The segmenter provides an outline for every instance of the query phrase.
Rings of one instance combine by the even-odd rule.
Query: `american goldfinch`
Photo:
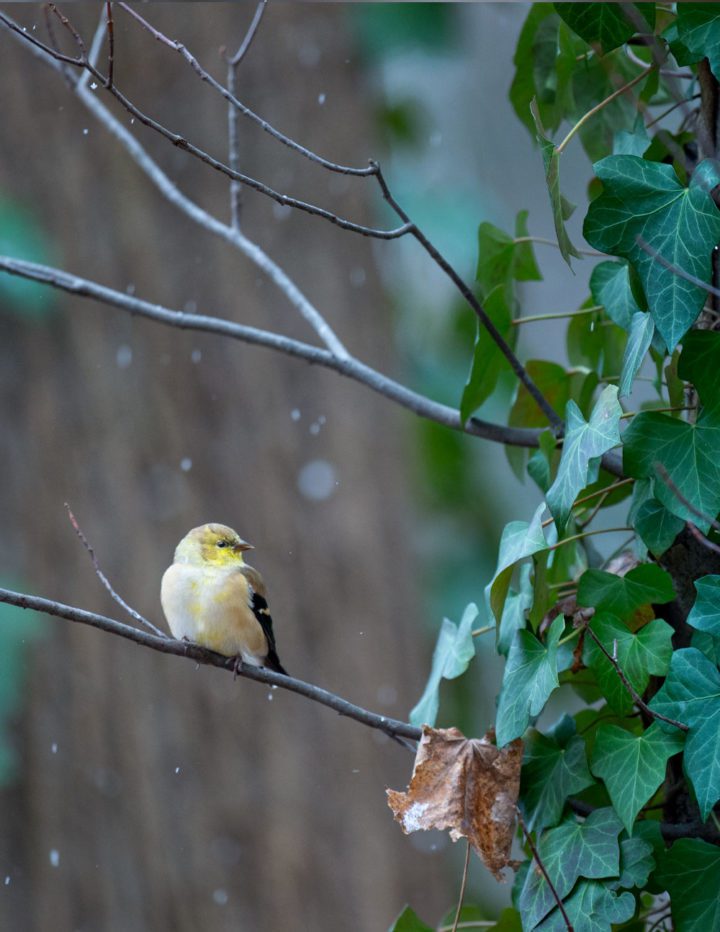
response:
[[[243,553],[254,548],[229,527],[213,523],[192,529],[180,542],[175,551],[173,564],[164,572],[161,587],[161,603],[172,634],[179,639],[185,639],[229,657],[237,657],[247,664],[262,666],[287,675],[278,658],[270,614],[265,596],[265,588],[260,573],[244,562]]]

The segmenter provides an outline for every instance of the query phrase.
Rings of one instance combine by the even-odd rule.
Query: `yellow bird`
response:
[[[254,548],[229,527],[212,523],[192,529],[180,542],[175,551],[173,564],[164,572],[161,587],[161,603],[172,634],[179,639],[185,639],[229,657],[237,657],[247,664],[262,666],[287,675],[278,658],[264,584],[259,572],[244,562],[243,553]]]

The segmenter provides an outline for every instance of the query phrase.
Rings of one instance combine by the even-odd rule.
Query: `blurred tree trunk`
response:
[[[408,538],[406,416],[365,389],[299,362],[220,339],[162,328],[79,299],[60,298],[55,313],[36,323],[0,310],[0,421],[5,469],[0,494],[3,564],[33,592],[122,617],[100,586],[64,514],[69,501],[110,579],[135,608],[159,621],[158,583],[178,540],[190,527],[211,520],[232,524],[258,547],[255,563],[267,577],[281,659],[291,672],[390,715],[405,717],[425,678]],[[15,729],[22,763],[18,781],[0,790],[0,885],[0,928],[19,932],[127,930],[376,930],[385,928],[407,899],[435,915],[445,907],[440,861],[401,835],[385,804],[384,787],[407,783],[412,756],[381,736],[306,700],[142,649],[99,632],[48,619],[44,637],[30,650],[24,709]],[[4,94],[0,140],[0,190],[33,210],[54,243],[57,264],[143,297],[315,339],[281,294],[242,257],[198,229],[166,203],[56,77],[2,34]],[[339,7],[272,6],[238,78],[238,94],[279,127],[329,157],[360,165],[374,152],[366,101]],[[273,203],[245,192],[242,226],[288,270],[354,351],[388,372],[393,368],[388,311],[373,266],[371,243],[314,218],[273,209]],[[225,106],[173,53],[153,42],[117,10],[116,81],[146,110],[216,153],[225,153]],[[241,121],[241,165],[272,185],[369,222],[372,182],[328,175]],[[253,8],[243,5],[148,6],[150,19],[184,42],[221,77],[218,46],[239,43]],[[143,130],[133,127],[186,193],[228,217],[226,180]],[[337,480],[328,499],[314,500],[299,492],[298,475],[312,460],[329,464]],[[95,9],[88,4],[66,9],[90,36]],[[42,27],[40,7],[9,10]]]

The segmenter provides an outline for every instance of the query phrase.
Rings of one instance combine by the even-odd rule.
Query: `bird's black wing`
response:
[[[264,662],[264,666],[283,674],[288,675],[280,662],[277,652],[272,624],[272,619],[266,599],[251,588],[251,610],[261,626],[268,642],[268,653]]]

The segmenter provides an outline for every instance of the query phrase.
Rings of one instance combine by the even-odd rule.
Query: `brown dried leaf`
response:
[[[499,879],[503,879],[500,871],[511,864],[509,856],[514,830],[523,749],[520,738],[500,750],[494,744],[494,732],[490,731],[483,739],[466,739],[457,728],[433,729],[425,725],[417,753],[410,785],[406,793],[387,789],[389,805],[405,833],[421,830],[449,829],[453,841],[466,837],[489,870]]]

